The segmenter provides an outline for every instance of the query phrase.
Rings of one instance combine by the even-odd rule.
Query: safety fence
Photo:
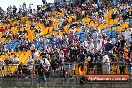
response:
[[[129,72],[129,70],[132,70],[131,68],[132,67],[126,64],[127,65],[123,66],[123,70],[121,65],[111,65],[110,67],[110,71],[108,73],[104,73],[104,64],[102,64],[101,68],[97,67],[97,65],[93,66],[93,68],[89,68],[89,65],[87,64],[82,65],[81,63],[81,66],[79,62],[79,64],[71,63],[66,63],[64,64],[63,65],[59,67],[54,70],[55,69],[50,68],[49,71],[45,72],[46,73],[46,77],[49,78],[65,78],[74,77],[78,75],[92,75],[92,74],[96,75],[94,74],[99,75],[105,74],[118,75],[116,74],[121,75],[119,74],[124,75],[131,75],[132,73]],[[16,65],[3,65],[5,66],[1,66],[0,69],[0,78],[1,76],[3,77],[8,76],[12,76],[16,77],[21,76],[31,78],[36,78],[37,76],[37,69],[38,65],[23,65],[23,66],[22,70],[19,70],[18,67],[20,66]],[[116,63],[114,62],[110,63],[112,64]],[[121,72],[122,69],[122,74]]]

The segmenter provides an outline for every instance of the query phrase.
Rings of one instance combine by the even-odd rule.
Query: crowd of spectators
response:
[[[86,74],[127,74],[132,73],[132,32],[132,4],[128,2],[108,3],[103,3],[102,5],[92,2],[87,2],[85,3],[71,3],[63,5],[57,3],[50,5],[37,6],[37,10],[31,8],[27,8],[26,3],[25,3],[18,9],[14,6],[9,6],[6,13],[1,13],[0,20],[0,27],[2,31],[0,31],[0,77],[6,73],[18,71],[17,74],[24,74],[30,73],[32,78],[33,74],[42,76],[42,66],[49,69],[46,73],[51,77],[66,77],[70,70],[70,74],[81,74],[81,71],[84,70]],[[18,65],[17,68],[9,65]],[[5,73],[4,70],[7,69]]]

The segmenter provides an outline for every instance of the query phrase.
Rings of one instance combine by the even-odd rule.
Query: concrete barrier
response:
[[[82,85],[77,81],[75,80],[77,79],[67,79],[63,78],[65,79],[61,78],[60,79],[58,78],[59,79],[55,78],[57,79],[47,79],[47,84],[46,84],[43,82],[37,83],[37,80],[25,79],[20,80],[16,79],[4,79],[0,80],[0,88],[132,88],[132,82],[128,83],[87,83],[87,82]]]

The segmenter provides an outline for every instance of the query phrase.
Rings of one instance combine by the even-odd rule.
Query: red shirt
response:
[[[69,53],[69,49],[67,48],[63,48],[62,51],[64,52],[64,56],[65,56]]]
[[[74,37],[74,35],[73,34],[69,34],[69,40],[72,41],[73,41]]]

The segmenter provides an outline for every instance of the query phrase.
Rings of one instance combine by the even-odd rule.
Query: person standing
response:
[[[0,79],[2,79],[2,72],[4,65],[4,61],[2,60],[0,60]]]
[[[17,76],[18,74],[18,78],[22,78],[23,76],[23,63],[21,62],[18,66],[17,71],[18,71]]]
[[[46,80],[46,73],[49,71],[50,63],[46,57],[44,57],[41,61],[39,66],[38,67],[38,77],[39,75],[38,81],[41,82],[39,81],[44,81],[46,85],[47,81]]]
[[[108,55],[104,55],[103,57],[104,69],[104,74],[110,74],[110,60]]]
[[[40,82],[44,80],[44,68],[41,62],[37,69],[38,75],[38,82]]]

